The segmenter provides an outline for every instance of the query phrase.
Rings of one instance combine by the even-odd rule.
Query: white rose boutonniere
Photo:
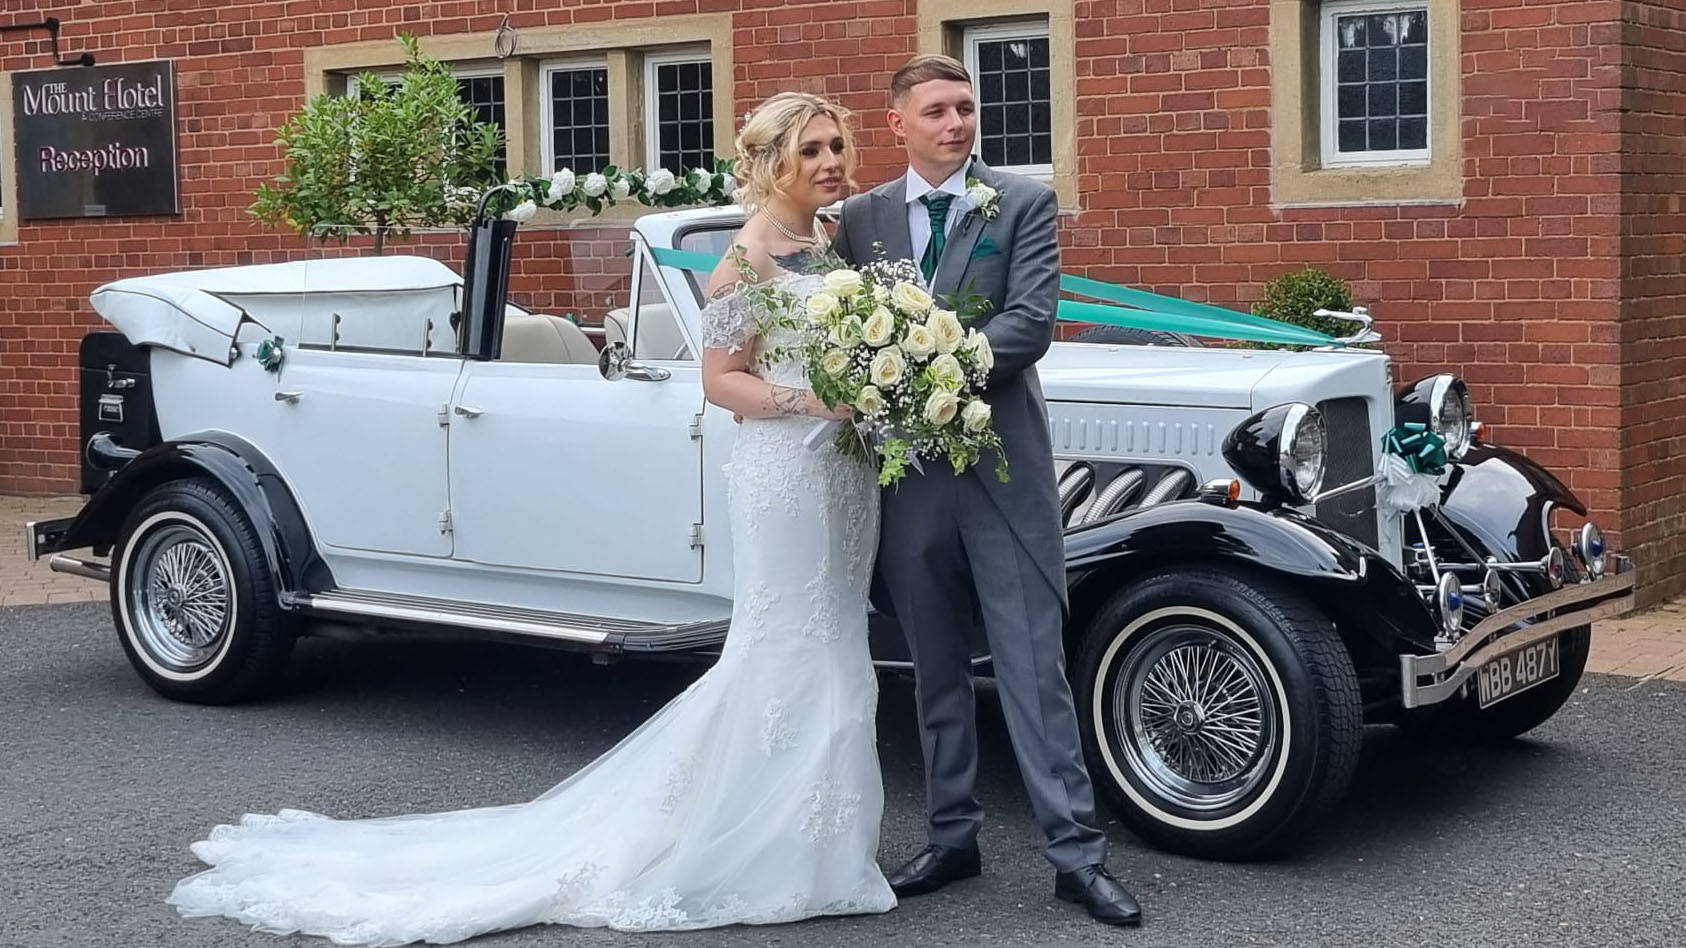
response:
[[[1000,213],[1000,193],[977,178],[969,177],[966,182],[967,196],[971,201],[975,212],[988,222],[994,220]]]

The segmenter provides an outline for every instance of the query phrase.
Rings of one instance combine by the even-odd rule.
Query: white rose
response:
[[[954,311],[941,309],[936,309],[926,323],[935,337],[937,350],[942,353],[952,353],[965,338],[965,330]]]
[[[834,348],[826,351],[821,358],[821,369],[826,373],[834,377],[842,376],[847,370],[849,366],[849,352],[839,348]]]
[[[658,196],[666,195],[674,190],[678,183],[676,178],[672,172],[666,169],[658,169],[647,176],[646,183],[651,194]]]
[[[854,407],[864,415],[873,416],[880,414],[886,409],[886,403],[880,390],[876,386],[866,385],[861,388],[855,400]]]
[[[553,175],[549,190],[549,197],[551,201],[556,201],[572,193],[576,186],[576,175],[569,169],[564,168],[558,171]]]
[[[838,269],[827,273],[823,280],[826,290],[840,297],[846,297],[851,296],[859,292],[863,285],[862,277],[858,272],[848,269]]]
[[[599,173],[593,173],[586,176],[581,187],[586,197],[600,197],[608,190],[608,182],[605,176]]]
[[[613,198],[618,201],[630,198],[631,188],[629,182],[623,177],[618,177],[610,183],[610,193]]]
[[[818,292],[809,297],[806,301],[806,309],[812,323],[821,323],[837,311],[839,303],[836,297],[828,293]]]
[[[915,313],[922,314],[929,310],[933,304],[931,296],[924,290],[910,283],[902,282],[896,284],[891,293],[891,298],[895,305],[901,308]]]
[[[974,433],[982,432],[990,425],[992,418],[992,410],[990,405],[979,398],[968,402],[960,412],[962,423],[966,431]]]
[[[696,182],[695,187],[699,190],[706,191],[712,187],[714,180],[714,176],[713,172],[703,168],[699,167],[692,170],[692,174]]]
[[[506,219],[520,223],[528,222],[536,215],[537,205],[531,200],[524,200],[505,214]]]
[[[892,340],[895,328],[894,315],[886,308],[881,306],[876,308],[863,324],[863,340],[873,347],[881,347],[887,344]]]
[[[953,420],[959,409],[959,399],[954,393],[944,390],[940,390],[931,394],[924,407],[924,416],[926,420],[936,425],[946,425]]]
[[[930,356],[936,349],[936,340],[929,328],[922,324],[916,323],[909,327],[902,341],[902,348],[911,356],[917,359],[923,359]]]
[[[940,354],[930,363],[930,369],[933,377],[940,386],[951,390],[956,390],[965,383],[964,369],[953,354]]]
[[[723,174],[722,192],[725,198],[729,200],[733,198],[737,189],[738,184],[735,178],[728,174]]]
[[[864,327],[860,317],[851,314],[841,318],[833,328],[831,335],[831,339],[835,344],[846,348],[856,346],[862,341],[864,333]]]
[[[879,351],[874,357],[869,367],[869,376],[872,383],[881,389],[893,386],[902,379],[906,366],[902,352],[897,346],[891,345]]]
[[[984,207],[996,199],[998,192],[990,186],[980,183],[968,189],[967,194],[975,207]]]
[[[969,331],[962,346],[965,351],[971,354],[986,373],[994,368],[994,356],[989,342],[986,336],[980,331],[974,329]]]

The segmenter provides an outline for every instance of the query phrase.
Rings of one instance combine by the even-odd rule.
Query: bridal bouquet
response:
[[[1006,482],[1008,475],[999,437],[992,427],[991,408],[980,396],[995,359],[985,335],[964,325],[989,305],[982,297],[967,297],[953,309],[941,308],[920,285],[920,273],[911,261],[877,262],[860,269],[838,268],[825,275],[823,288],[803,298],[787,293],[768,310],[785,314],[784,325],[797,330],[799,356],[805,364],[812,391],[829,407],[851,406],[856,414],[852,424],[835,424],[838,448],[874,461],[883,487],[899,482],[910,465],[920,470],[919,458],[946,457],[957,472],[977,463],[985,450],[996,452],[996,477]]]

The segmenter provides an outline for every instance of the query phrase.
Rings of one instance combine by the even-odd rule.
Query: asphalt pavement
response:
[[[325,946],[325,940],[258,935],[229,920],[181,920],[163,901],[175,880],[199,868],[186,844],[245,812],[297,807],[344,818],[524,801],[537,795],[606,749],[701,673],[698,665],[631,663],[600,667],[579,656],[510,646],[309,640],[299,648],[280,694],[264,702],[228,708],[195,707],[159,699],[127,667],[103,604],[0,609],[0,636],[8,659],[0,669],[0,947]],[[1108,930],[1051,896],[1051,881],[993,697],[985,690],[980,795],[990,815],[982,841],[986,874],[880,916],[647,936],[541,927],[477,939],[473,946],[1113,945],[1218,948],[1233,946],[1622,946],[1686,947],[1686,684],[1593,676],[1565,709],[1528,739],[1486,750],[1417,743],[1386,727],[1369,731],[1354,789],[1297,856],[1244,866],[1204,862],[1153,853],[1112,822],[1112,867],[1142,899],[1148,920],[1141,930]],[[878,716],[887,805],[880,860],[891,867],[922,845],[921,775],[909,681],[885,677]]]

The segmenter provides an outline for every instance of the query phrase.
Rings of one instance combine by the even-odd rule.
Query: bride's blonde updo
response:
[[[789,188],[796,181],[801,165],[800,152],[801,132],[812,119],[822,116],[833,119],[845,144],[842,159],[844,178],[851,188],[858,158],[853,135],[848,122],[850,113],[841,106],[818,95],[800,92],[782,92],[771,97],[753,110],[736,139],[734,174],[738,182],[736,201],[751,212],[759,210],[769,198]]]

